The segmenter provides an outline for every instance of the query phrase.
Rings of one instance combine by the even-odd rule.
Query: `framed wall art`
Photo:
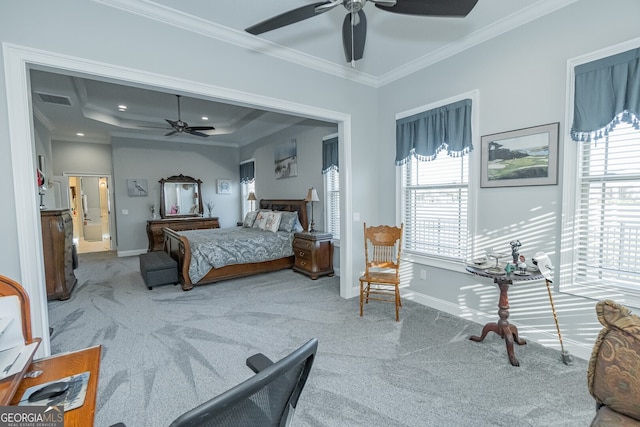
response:
[[[277,145],[274,150],[275,168],[275,178],[279,179],[297,176],[297,143],[295,139],[292,139],[291,141]]]
[[[482,136],[481,141],[481,187],[485,188],[496,187],[551,185],[557,184],[559,123],[549,124]]]
[[[128,179],[127,182],[128,195],[131,197],[140,196],[147,196],[148,192],[147,179]]]
[[[218,179],[217,182],[217,193],[220,194],[232,194],[231,185],[232,184],[230,179]]]

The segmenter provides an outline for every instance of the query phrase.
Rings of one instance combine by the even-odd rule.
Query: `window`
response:
[[[636,307],[640,307],[640,167],[640,101],[636,93],[640,83],[640,49],[625,42],[610,50],[619,50],[610,56],[599,56],[588,62],[584,61],[571,65],[569,89],[575,89],[567,95],[573,108],[568,113],[572,115],[571,138],[565,145],[565,175],[561,261],[559,290],[594,299],[614,298]]]
[[[240,180],[241,200],[242,220],[248,212],[257,209],[258,200],[254,201],[246,200],[251,192],[255,193],[255,160],[249,160],[240,163]]]
[[[422,161],[412,158],[402,166],[402,219],[405,229],[403,244],[405,251],[427,256],[455,260],[464,260],[467,256],[468,227],[467,222],[468,196],[468,174],[469,156],[450,157],[443,153],[431,161]]]
[[[396,165],[400,166],[397,177],[398,183],[399,207],[398,214],[404,226],[403,252],[409,258],[443,268],[458,269],[460,262],[466,260],[473,250],[469,236],[473,234],[468,219],[470,199],[469,176],[470,158],[469,153],[473,150],[472,136],[477,130],[478,114],[476,109],[478,94],[476,90],[468,93],[396,115]]]
[[[333,235],[334,240],[340,240],[340,189],[339,172],[337,168],[332,168],[324,174],[325,198],[326,213],[325,218],[325,230]]]
[[[252,202],[252,201],[247,200],[250,192],[255,192],[255,179],[254,181],[241,183],[242,205],[242,218],[244,218],[249,211],[258,209],[258,200]]]
[[[576,205],[572,235],[573,241],[570,282],[562,289],[567,289],[573,286],[595,288],[602,286],[611,289],[611,285],[627,290],[635,290],[640,294],[640,212],[640,132],[630,123],[621,122],[604,138],[589,142],[571,143],[578,144],[576,195]]]

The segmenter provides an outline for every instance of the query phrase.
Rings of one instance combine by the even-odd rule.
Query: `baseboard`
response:
[[[430,296],[412,291],[407,291],[402,293],[402,299],[411,300],[425,306],[429,307],[478,323],[479,327],[489,322],[497,321],[497,312],[487,313],[468,307],[462,307],[456,304]],[[522,338],[559,351],[561,350],[558,335],[513,321],[511,323],[517,327]],[[563,343],[565,351],[569,352],[572,356],[586,360],[590,359],[593,346],[563,337]],[[352,295],[359,297],[359,288],[353,286],[352,291]],[[477,332],[480,333],[481,329]]]
[[[412,300],[420,304],[469,320],[476,322],[480,326],[497,320],[497,313],[486,313],[467,307],[461,307],[448,301],[443,300],[415,292],[407,292],[401,298]],[[559,351],[562,349],[557,335],[549,332],[521,324],[515,321],[509,321],[518,328],[519,334],[522,338]],[[563,343],[565,351],[569,352],[572,356],[587,360],[591,358],[592,346],[563,337]]]
[[[120,257],[138,256],[138,255],[149,252],[145,249],[139,249],[137,250],[121,251],[117,251],[117,256]]]

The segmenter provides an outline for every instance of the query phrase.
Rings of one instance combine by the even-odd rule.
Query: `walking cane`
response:
[[[553,299],[550,285],[552,281],[549,277],[549,271],[553,268],[546,254],[539,252],[532,261],[539,269],[545,278],[548,293],[553,315],[561,348],[562,362],[566,365],[573,365],[573,357],[564,348],[564,347]],[[542,264],[538,264],[542,261]]]

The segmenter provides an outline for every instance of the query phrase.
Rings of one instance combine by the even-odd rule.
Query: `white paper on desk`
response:
[[[29,363],[30,358],[35,351],[35,347],[37,347],[38,341],[25,346],[24,344],[6,350],[0,351],[0,380],[11,376],[21,371],[27,363]]]
[[[2,317],[0,333],[0,379],[6,378],[20,372],[29,360],[37,343],[33,343],[26,346],[22,328],[22,317],[21,304],[19,298],[14,295],[8,296],[0,297],[0,313],[2,313]]]
[[[0,337],[0,351],[22,345],[24,345],[25,341],[22,329],[22,317],[20,300],[16,295],[0,297],[0,313],[2,313],[2,318],[11,319],[10,321],[6,322],[6,326]],[[0,365],[0,374],[3,368]]]

